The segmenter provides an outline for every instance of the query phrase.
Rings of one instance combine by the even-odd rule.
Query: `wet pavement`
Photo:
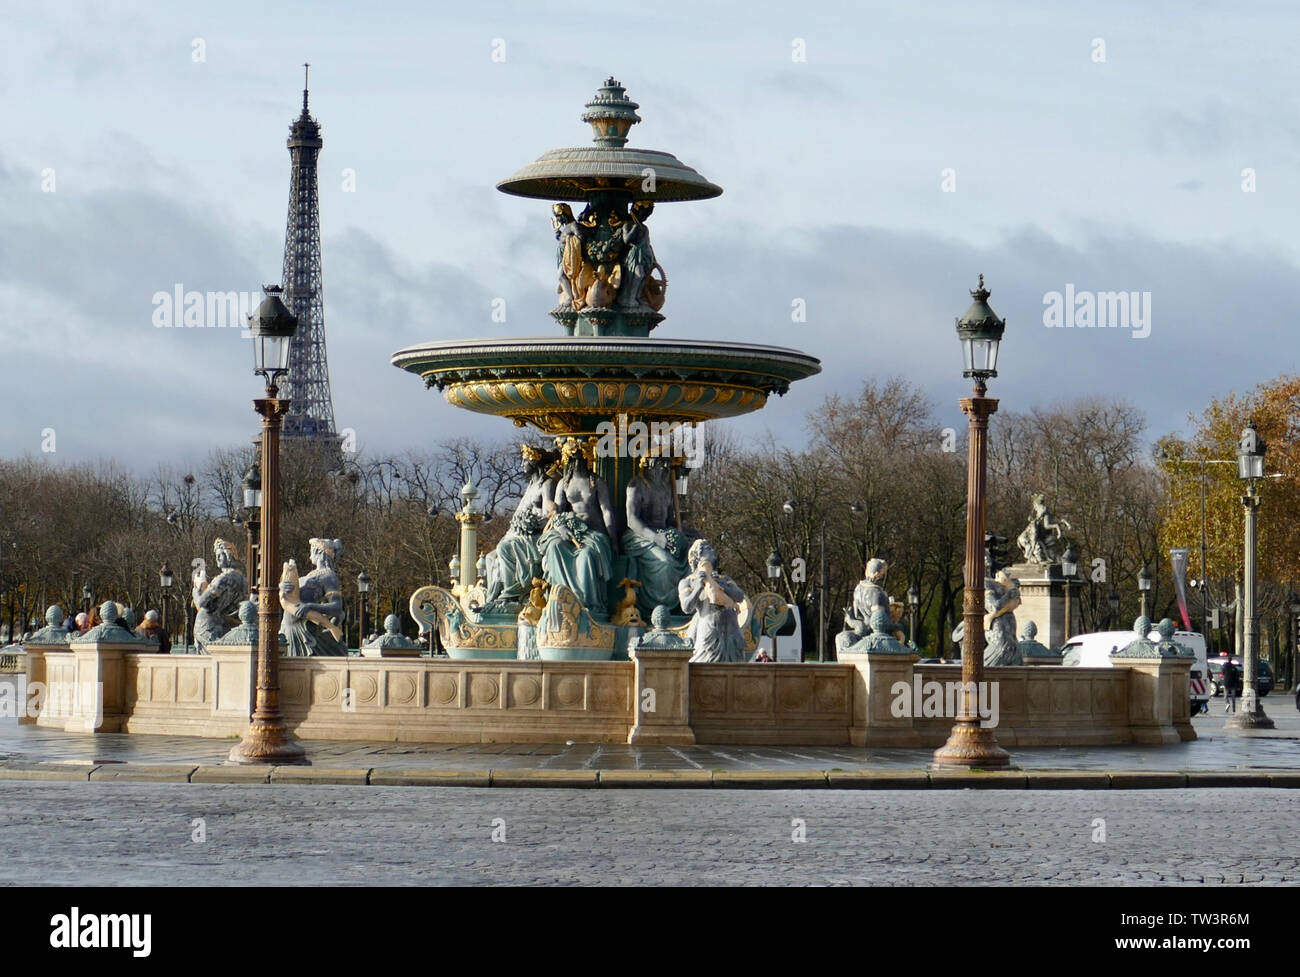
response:
[[[623,744],[424,744],[323,742],[303,741],[313,766],[322,769],[477,771],[727,771],[742,772],[859,771],[914,771],[929,766],[931,749],[865,749],[849,747],[792,747],[697,745],[692,747],[634,746]],[[1290,697],[1269,696],[1264,707],[1278,728],[1247,733],[1225,730],[1221,704],[1192,721],[1199,738],[1185,743],[1161,746],[1060,747],[1011,748],[1014,764],[1023,770],[1108,771],[1300,771],[1300,718]],[[18,725],[11,720],[0,724],[0,764],[223,765],[235,739],[115,734],[89,735]]]

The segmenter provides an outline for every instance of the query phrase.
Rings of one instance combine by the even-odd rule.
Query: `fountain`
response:
[[[557,244],[557,306],[550,312],[565,334],[549,337],[459,340],[412,345],[393,354],[393,365],[419,375],[456,407],[507,418],[553,439],[554,450],[521,445],[529,486],[506,536],[492,553],[478,555],[477,528],[482,519],[471,484],[462,491],[459,581],[450,589],[426,586],[411,596],[411,614],[426,630],[437,629],[444,648],[453,658],[623,659],[658,605],[669,607],[671,627],[684,634],[689,624],[675,598],[693,533],[681,524],[677,492],[684,470],[699,459],[690,450],[698,424],[760,410],[772,394],[784,395],[791,383],[820,372],[819,360],[798,351],[762,345],[651,337],[663,318],[669,281],[652,248],[648,223],[657,204],[710,199],[723,191],[669,153],[626,147],[628,130],[641,119],[623,87],[610,77],[582,113],[594,132],[593,146],[553,150],[496,185],[504,193],[549,201]],[[759,635],[778,628],[787,610],[778,594],[764,593],[743,602],[739,622],[751,652]]]

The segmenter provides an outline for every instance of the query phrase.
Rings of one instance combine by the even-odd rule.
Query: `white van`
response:
[[[1092,633],[1072,636],[1062,650],[1062,666],[1091,667],[1112,667],[1111,652],[1125,646],[1134,639],[1134,633],[1130,630]],[[1208,667],[1205,641],[1201,633],[1178,630],[1173,636],[1176,643],[1194,652],[1195,660],[1190,671],[1189,686],[1191,710],[1193,714],[1208,709],[1209,697]],[[1159,631],[1152,630],[1147,637],[1153,641],[1160,641]]]

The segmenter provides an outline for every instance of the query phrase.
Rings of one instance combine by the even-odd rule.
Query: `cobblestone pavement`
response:
[[[864,749],[848,747],[761,747],[705,745],[690,747],[631,746],[624,744],[423,744],[306,742],[309,757],[317,767],[389,769],[435,768],[440,770],[527,769],[552,770],[916,770],[930,763],[931,749]],[[1247,734],[1225,730],[1221,706],[1193,720],[1199,739],[1185,743],[1161,746],[1011,748],[1014,763],[1023,769],[1178,771],[1213,770],[1300,770],[1300,720],[1290,696],[1267,696],[1265,706],[1278,728]],[[88,735],[8,723],[0,723],[0,760],[91,763],[103,761],[137,763],[222,763],[234,741],[201,738],[112,734]]]
[[[1291,830],[1300,818],[1300,791],[1259,790],[1010,792],[1006,791],[591,791],[442,788],[329,787],[5,782],[0,788],[0,826],[7,845],[0,884],[150,885],[360,884],[1088,884],[1285,884],[1300,880],[1300,859]],[[206,841],[193,841],[201,818]],[[1102,823],[1106,840],[1094,840]]]

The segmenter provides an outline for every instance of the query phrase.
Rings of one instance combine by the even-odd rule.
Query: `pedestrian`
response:
[[[171,646],[170,637],[161,626],[158,610],[148,610],[145,615],[145,619],[136,630],[136,634],[158,645],[158,654],[170,654]]]
[[[78,613],[75,618],[75,621],[78,632],[83,635],[89,630],[89,617],[87,613],[83,611]]]
[[[1236,713],[1237,699],[1240,694],[1241,684],[1241,671],[1230,659],[1223,664],[1222,677],[1226,702],[1225,707],[1225,714],[1229,712]]]

